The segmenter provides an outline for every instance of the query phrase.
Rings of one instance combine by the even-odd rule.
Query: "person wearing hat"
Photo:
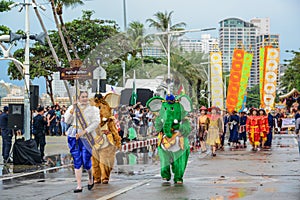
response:
[[[0,124],[2,139],[2,154],[4,162],[12,162],[9,157],[10,152],[12,144],[12,130],[8,128],[8,106],[4,106],[3,111],[3,112],[0,116]]]
[[[268,117],[265,110],[261,108],[260,110],[259,108],[259,123],[261,142],[260,146],[264,148],[265,143],[267,140],[267,135],[269,132],[269,128]]]
[[[39,106],[37,109],[37,115],[33,118],[32,125],[32,132],[34,136],[35,142],[36,140],[37,147],[40,151],[41,155],[41,160],[42,162],[46,162],[44,159],[44,151],[46,143],[45,130],[47,124],[47,120],[45,116],[44,118],[44,108],[43,106]]]
[[[250,143],[251,144],[253,148],[252,149],[253,151],[257,151],[259,150],[258,146],[260,145],[260,137],[259,120],[259,116],[257,116],[257,110],[256,108],[252,108],[250,111],[250,115],[247,117],[246,126],[246,131],[248,132],[248,136]]]
[[[209,125],[207,137],[207,144],[211,146],[212,154],[213,157],[217,156],[216,155],[216,147],[221,143],[220,139],[220,135],[224,134],[223,133],[223,124],[222,117],[218,114],[216,113],[221,110],[217,107],[214,106],[208,109],[208,111],[212,113],[211,114],[209,117]]]
[[[206,142],[205,144],[207,133],[207,132],[209,124],[209,118],[207,116],[207,108],[204,106],[203,105],[200,109],[200,115],[198,119],[198,132],[197,139],[199,139],[201,148],[201,152],[203,153],[207,151],[206,146]]]

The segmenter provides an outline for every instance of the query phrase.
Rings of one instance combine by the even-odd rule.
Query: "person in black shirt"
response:
[[[35,137],[34,138],[36,142],[37,146],[40,150],[41,156],[41,161],[44,162],[45,162],[44,157],[44,151],[46,143],[45,132],[45,126],[47,125],[47,121],[45,117],[43,116],[44,114],[44,107],[41,106],[37,108],[37,110],[38,114],[33,118],[33,133]]]
[[[2,139],[2,154],[4,162],[12,162],[9,158],[9,156],[12,144],[12,130],[8,128],[8,108],[9,107],[5,106],[4,107],[3,113],[0,116],[0,124]]]

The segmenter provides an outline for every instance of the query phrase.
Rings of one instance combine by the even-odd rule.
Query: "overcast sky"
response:
[[[219,21],[229,17],[236,17],[248,21],[255,17],[260,18],[269,17],[271,22],[271,34],[280,34],[281,60],[290,58],[290,54],[283,52],[286,50],[299,50],[300,46],[300,0],[209,0],[205,1],[199,0],[126,0],[127,22],[138,21],[145,23],[146,19],[151,18],[158,11],[174,11],[173,16],[173,23],[184,22],[187,24],[186,29],[197,29],[210,27],[214,27],[218,28]],[[66,8],[64,11],[64,21],[70,21],[80,17],[82,13],[81,10],[95,10],[94,18],[115,20],[119,24],[121,32],[124,27],[123,0],[90,0],[85,2],[85,5],[72,8]],[[0,25],[6,25],[14,31],[20,29],[24,29],[24,21],[25,11],[19,12],[17,7],[8,12],[0,13]],[[48,29],[55,29],[55,24],[52,16],[50,4],[48,0],[36,0],[47,8],[46,12],[41,11],[42,16]],[[31,33],[41,33],[42,29],[37,21],[32,9],[30,9],[30,13]],[[200,33],[193,33],[186,36],[193,38],[200,38]],[[6,72],[0,74],[0,79],[7,81]],[[5,63],[0,61],[1,72],[5,67]],[[217,36],[217,31],[210,32],[213,36]]]

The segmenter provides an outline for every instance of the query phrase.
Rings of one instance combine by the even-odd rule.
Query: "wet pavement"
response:
[[[247,149],[230,151],[227,146],[224,151],[218,151],[216,157],[211,157],[210,153],[193,152],[190,157],[184,178],[184,185],[167,184],[161,181],[159,171],[159,162],[157,156],[147,152],[145,149],[141,152],[137,153],[120,153],[117,155],[116,164],[112,173],[110,183],[106,185],[100,184],[95,186],[92,191],[87,191],[87,173],[83,173],[83,183],[85,186],[83,192],[79,194],[74,194],[73,191],[76,185],[74,173],[68,151],[63,145],[67,146],[65,138],[59,137],[50,138],[46,147],[47,155],[53,154],[48,157],[48,166],[31,166],[27,168],[23,166],[14,166],[10,165],[6,167],[1,166],[3,175],[0,178],[0,199],[77,199],[198,199],[283,199],[300,200],[300,160],[297,140],[294,136],[286,135],[279,135],[274,138],[272,150],[266,151],[252,152],[249,145]]]

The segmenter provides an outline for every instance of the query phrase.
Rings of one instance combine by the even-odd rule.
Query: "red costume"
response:
[[[258,116],[249,116],[247,117],[246,126],[246,131],[248,132],[249,136],[249,140],[251,145],[253,145],[258,146],[260,143],[260,127],[259,121],[260,117]]]
[[[267,135],[269,132],[268,117],[264,115],[258,116],[259,118],[259,123],[260,135],[262,138],[263,144],[267,139]]]

